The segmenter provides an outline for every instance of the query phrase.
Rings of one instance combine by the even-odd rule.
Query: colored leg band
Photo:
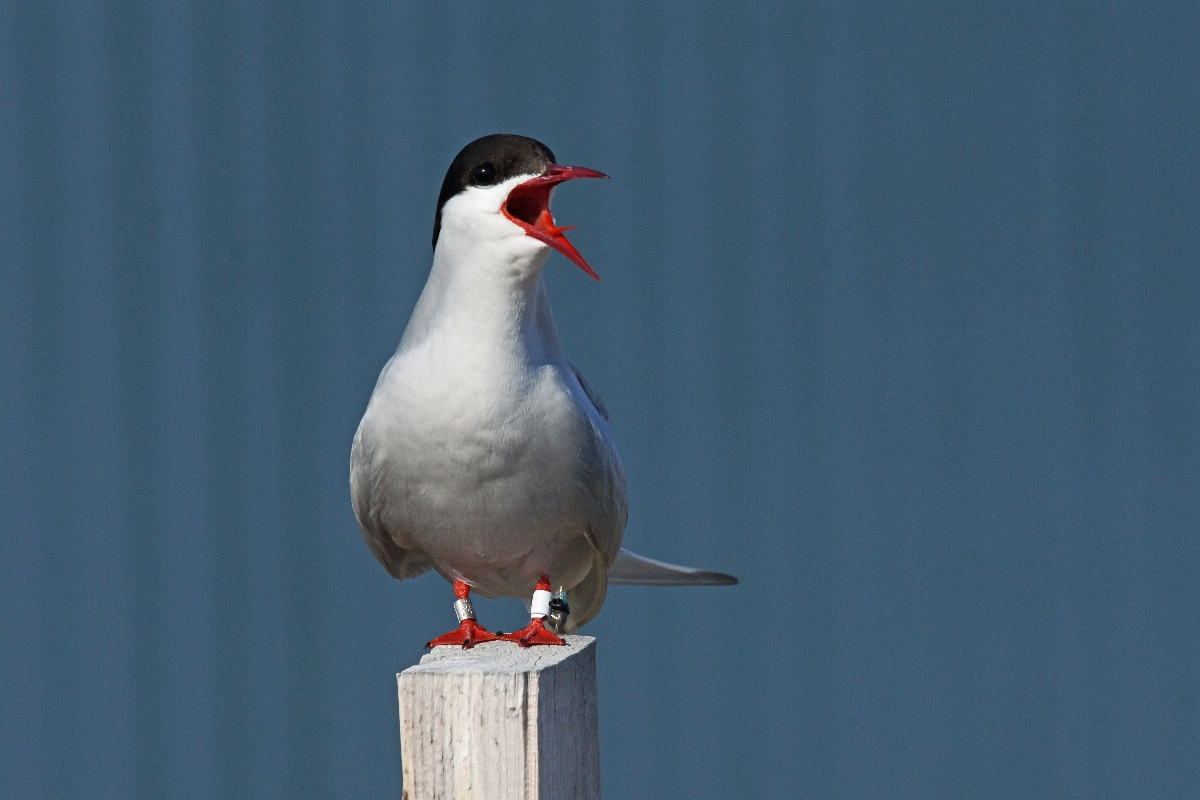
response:
[[[553,594],[549,591],[538,589],[533,594],[531,605],[531,617],[536,618],[543,618],[549,615],[550,607],[550,601]]]

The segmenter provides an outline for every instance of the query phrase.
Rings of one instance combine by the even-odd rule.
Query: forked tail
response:
[[[739,583],[737,578],[727,574],[671,564],[644,557],[622,548],[607,573],[608,583],[612,585],[645,585],[668,586],[709,585],[730,585]]]

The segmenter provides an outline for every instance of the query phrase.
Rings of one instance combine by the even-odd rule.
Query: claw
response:
[[[476,644],[499,640],[499,636],[488,631],[481,626],[473,619],[468,618],[462,621],[458,629],[449,632],[432,640],[426,644],[426,648],[445,645],[461,645],[464,650],[472,648]]]
[[[538,645],[566,645],[565,641],[555,634],[545,629],[542,618],[534,618],[524,630],[513,632],[500,637],[503,640],[517,643],[521,647],[526,648]]]

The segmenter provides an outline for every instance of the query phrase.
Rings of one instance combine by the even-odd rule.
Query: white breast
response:
[[[486,594],[524,596],[542,573],[569,587],[584,577],[593,559],[588,527],[611,524],[588,486],[596,470],[594,437],[608,435],[607,427],[584,396],[559,346],[540,273],[549,249],[525,236],[504,242],[505,263],[488,265],[463,231],[456,231],[454,210],[448,202],[434,268],[398,350],[381,375],[360,427],[362,460],[385,531],[399,547],[420,550],[444,576],[464,579]]]

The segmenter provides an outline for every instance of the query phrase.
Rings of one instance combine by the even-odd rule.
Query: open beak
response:
[[[576,178],[608,178],[603,173],[587,168],[549,164],[544,174],[515,186],[500,209],[506,217],[524,229],[527,234],[553,247],[573,262],[594,279],[599,280],[597,275],[563,234],[575,226],[557,227],[549,207],[550,196],[554,187],[560,183]]]

